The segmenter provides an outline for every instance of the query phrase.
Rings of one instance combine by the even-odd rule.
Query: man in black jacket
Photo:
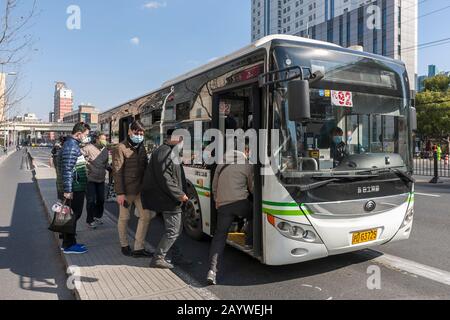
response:
[[[153,152],[145,174],[142,195],[142,203],[144,208],[156,212],[162,212],[165,226],[165,233],[160,241],[153,258],[150,267],[168,269],[172,269],[173,265],[165,260],[167,253],[180,235],[182,227],[182,205],[189,200],[186,194],[186,181],[183,168],[176,159],[174,149],[183,140],[172,135],[175,130],[171,129],[167,133],[167,141]]]

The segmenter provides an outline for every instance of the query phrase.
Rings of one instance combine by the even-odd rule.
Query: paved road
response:
[[[416,187],[416,213],[414,229],[410,240],[375,248],[376,251],[352,253],[300,264],[278,267],[266,266],[244,254],[230,247],[226,248],[224,263],[221,269],[225,272],[219,279],[220,285],[207,288],[220,299],[450,299],[450,250],[447,244],[450,243],[450,235],[447,230],[450,225],[450,197],[450,182],[443,185],[430,185],[426,183],[418,183]],[[181,276],[188,280],[194,280],[202,286],[206,285],[204,280],[207,269],[207,260],[210,241],[198,242],[183,235],[178,242],[185,255],[196,261],[193,265],[179,269]],[[381,273],[381,290],[371,290],[367,289],[368,267],[379,266]],[[153,221],[147,239],[152,245],[156,245],[162,232],[162,221],[158,218]],[[113,203],[108,203],[106,209],[117,217],[119,208]],[[39,155],[45,163],[45,151],[40,150]],[[136,218],[132,217],[131,224],[132,228],[136,228]]]
[[[21,170],[22,160],[22,152],[17,152],[11,156],[0,165],[0,201],[1,205],[0,222],[0,300],[8,299],[33,300],[73,299],[71,292],[65,287],[66,279],[63,264],[52,234],[47,229],[48,225],[37,189],[32,179],[32,172],[26,169],[26,164]]]
[[[450,235],[448,231],[450,224],[450,197],[450,184],[436,187],[425,184],[417,184],[417,192],[427,194],[416,196],[416,217],[414,229],[410,240],[391,244],[375,248],[376,252],[347,254],[290,266],[274,267],[266,266],[231,247],[227,248],[222,269],[225,273],[220,280],[221,285],[209,288],[215,295],[222,299],[426,299],[450,299],[450,282],[444,284],[421,276],[423,265],[447,271],[447,282],[450,275],[450,249],[447,244],[450,243]],[[205,285],[204,277],[207,271],[207,264],[209,241],[201,242],[194,241],[183,235],[179,241],[184,253],[197,262],[192,266],[182,268],[187,274],[201,284]],[[371,290],[367,289],[368,268],[374,265],[380,266],[382,290]],[[162,231],[162,220],[156,219],[150,229],[148,240],[155,247]],[[394,256],[394,263],[375,263],[372,259],[377,256],[379,252]],[[421,265],[412,264],[411,268],[403,269],[404,261],[397,261],[397,257],[420,263]],[[106,209],[118,216],[118,210],[116,204],[108,204]],[[133,228],[137,226],[134,218],[132,218]],[[428,194],[441,195],[439,199]],[[399,263],[402,269],[397,269]]]

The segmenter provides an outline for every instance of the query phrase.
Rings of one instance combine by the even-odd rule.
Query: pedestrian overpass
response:
[[[44,132],[67,133],[71,132],[76,123],[60,123],[38,122],[21,122],[7,121],[1,125],[1,131],[18,132],[39,132],[43,133]],[[92,130],[96,130],[97,124],[91,125]]]
[[[63,123],[57,122],[53,123],[49,122],[28,122],[6,121],[0,125],[0,137],[3,138],[6,136],[11,146],[24,141],[30,141],[40,139],[40,136],[47,135],[52,137],[48,140],[53,140],[62,135],[67,135],[71,134],[75,123]],[[91,130],[97,130],[97,124],[91,124]]]

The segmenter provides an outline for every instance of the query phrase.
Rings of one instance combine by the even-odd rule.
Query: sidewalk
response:
[[[183,273],[177,268],[173,271],[169,270],[153,269],[148,267],[150,259],[138,259],[123,256],[120,251],[120,245],[118,239],[116,218],[106,212],[104,218],[105,224],[97,230],[90,230],[83,222],[85,211],[78,225],[77,238],[79,242],[87,245],[89,252],[83,255],[67,255],[61,254],[66,266],[77,266],[77,272],[72,278],[78,278],[75,284],[74,292],[77,299],[82,300],[210,300],[215,298],[209,291],[201,288],[195,283],[187,283],[174,273]],[[52,218],[51,207],[56,201],[56,179],[54,169],[36,167],[36,182],[50,221]],[[60,241],[55,233],[55,238],[58,244],[52,249],[59,250]],[[130,230],[130,238],[135,236]]]
[[[16,152],[16,148],[12,149],[13,148],[9,149],[8,154],[5,154],[3,150],[1,151],[0,152],[0,166],[4,160],[5,161],[9,156],[10,156]]]
[[[416,179],[416,183],[430,183],[431,179],[432,181],[433,176],[427,176],[416,175],[412,176]],[[450,177],[440,177],[439,179],[445,184],[450,184]]]

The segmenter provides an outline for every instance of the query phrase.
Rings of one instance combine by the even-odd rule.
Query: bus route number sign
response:
[[[353,107],[353,97],[352,92],[346,91],[332,91],[331,93],[331,97],[332,103],[334,106],[345,107]]]

